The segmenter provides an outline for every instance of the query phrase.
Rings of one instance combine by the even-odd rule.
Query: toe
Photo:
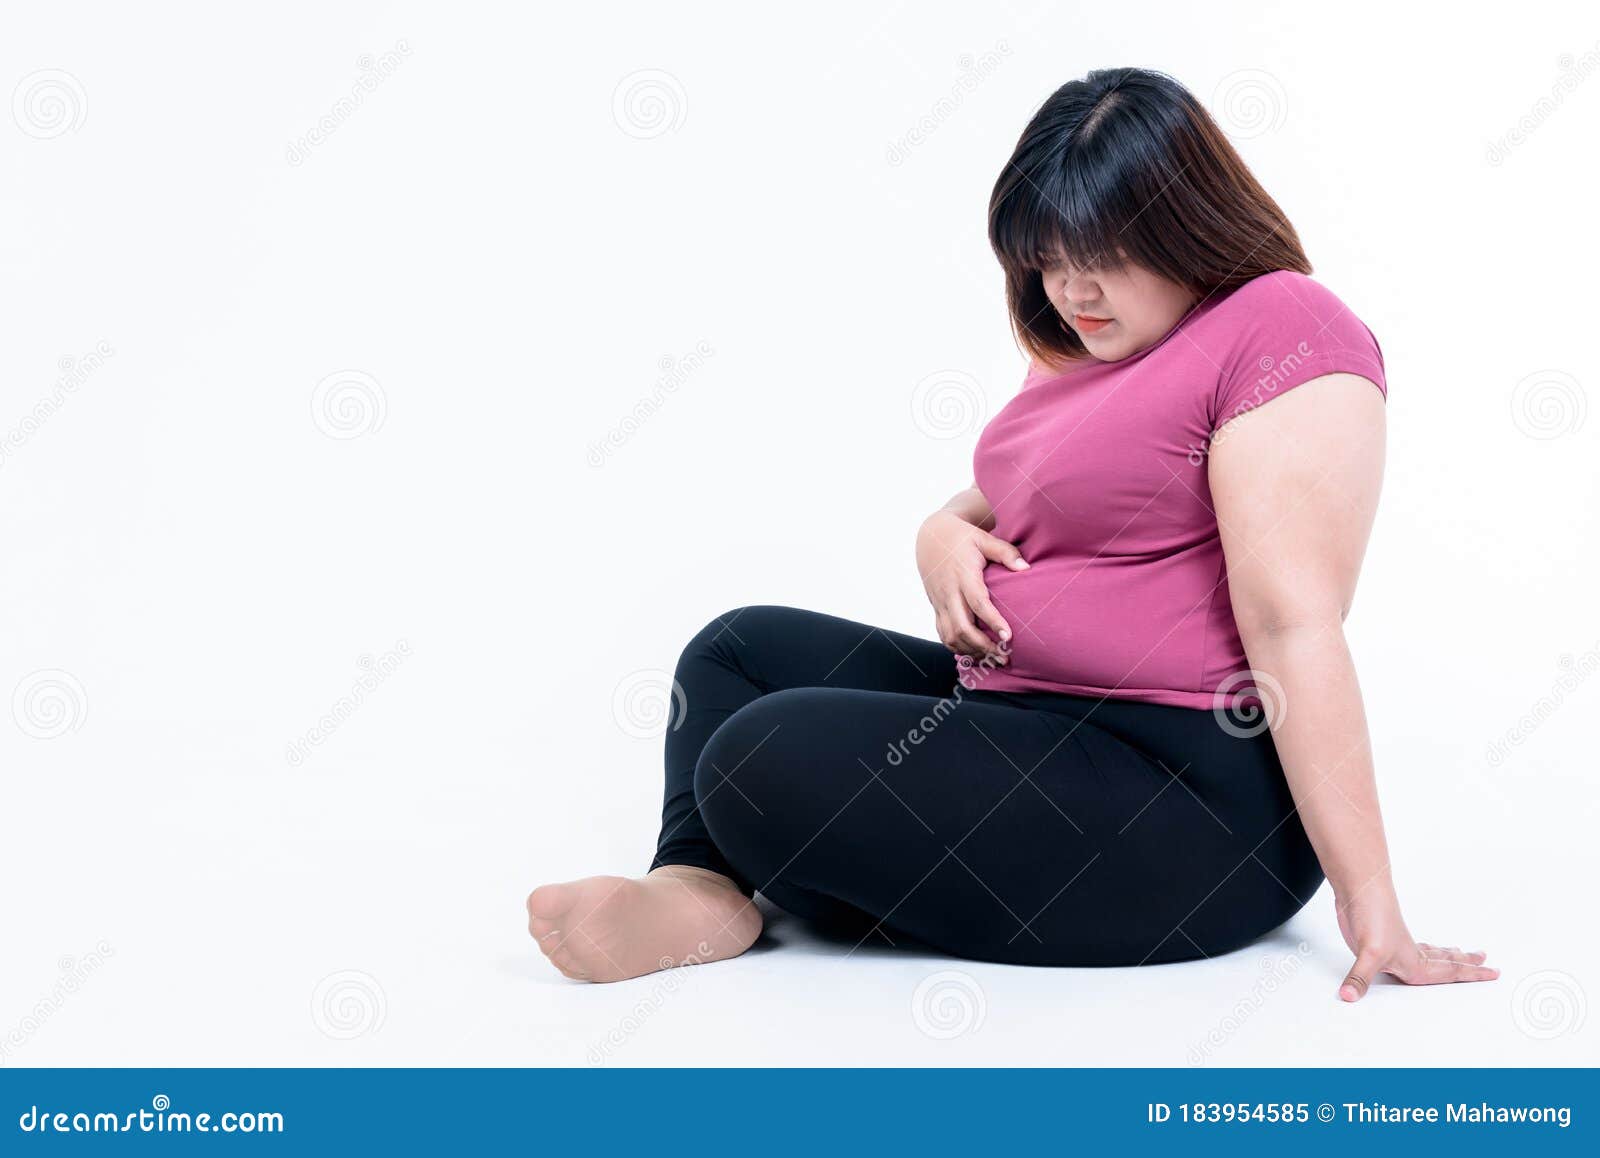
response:
[[[545,919],[536,917],[529,920],[529,931],[541,950],[548,954],[561,942],[560,930],[556,926],[555,922]]]
[[[551,962],[561,973],[569,978],[580,980],[591,980],[591,974],[585,964],[580,961],[568,950],[562,949],[554,952],[550,955]]]
[[[534,890],[527,899],[526,906],[531,917],[549,919],[558,917],[573,905],[575,897],[573,888],[569,884],[561,883],[542,886]]]

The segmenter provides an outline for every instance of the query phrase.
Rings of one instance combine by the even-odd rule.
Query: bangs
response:
[[[1123,206],[1136,204],[1135,192],[1103,167],[1082,163],[1082,158],[1071,156],[1058,159],[1058,167],[1039,166],[1029,173],[1015,172],[1015,182],[992,217],[992,245],[1001,263],[1017,274],[1039,272],[1065,261],[1079,268],[1120,269],[1130,257],[1146,249],[1128,227],[1138,215],[1136,210],[1123,212]]]

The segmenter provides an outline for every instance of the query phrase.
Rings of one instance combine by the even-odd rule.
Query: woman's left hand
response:
[[[1338,991],[1341,999],[1352,1003],[1364,996],[1378,975],[1386,972],[1405,984],[1422,985],[1495,980],[1501,971],[1485,965],[1486,954],[1482,951],[1464,951],[1454,946],[1442,947],[1413,939],[1400,915],[1397,902],[1365,909],[1336,902],[1340,931],[1357,959]]]

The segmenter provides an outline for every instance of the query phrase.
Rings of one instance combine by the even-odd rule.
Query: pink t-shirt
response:
[[[1369,379],[1386,395],[1381,349],[1370,331],[1334,294],[1304,274],[1278,270],[1203,302],[1157,343],[1119,362],[1088,361],[1061,373],[1032,365],[1022,389],[983,430],[974,454],[975,481],[995,510],[995,534],[1016,544],[1031,567],[1020,572],[990,563],[983,579],[1013,634],[1010,664],[962,681],[994,691],[1046,691],[1202,708],[1250,701],[1248,663],[1232,614],[1223,553],[1206,473],[1209,439],[1227,421],[1317,376],[1346,371]]]

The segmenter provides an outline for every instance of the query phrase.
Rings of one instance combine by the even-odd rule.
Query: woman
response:
[[[993,190],[989,238],[1005,270],[1013,329],[1033,359],[1020,393],[985,427],[975,452],[975,483],[922,523],[915,550],[942,644],[786,607],[747,607],[715,619],[685,649],[676,672],[683,707],[667,736],[665,809],[657,856],[644,878],[596,877],[538,888],[528,899],[530,933],[565,975],[602,982],[743,953],[762,928],[755,890],[788,911],[866,939],[913,939],[960,957],[1041,965],[1125,965],[1188,960],[1236,950],[1287,921],[1327,878],[1354,962],[1338,993],[1357,1001],[1380,972],[1412,984],[1494,979],[1483,954],[1413,940],[1391,879],[1360,692],[1342,629],[1380,493],[1386,388],[1380,348],[1368,329],[1310,273],[1294,230],[1193,96],[1168,76],[1118,68],[1063,85],[1033,117]]]

